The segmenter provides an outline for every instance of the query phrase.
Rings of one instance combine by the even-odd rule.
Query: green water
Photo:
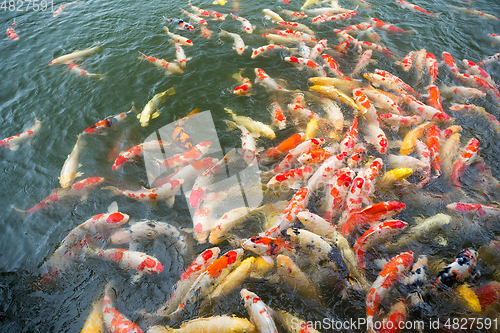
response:
[[[37,287],[42,264],[50,256],[70,230],[95,214],[104,212],[115,199],[122,211],[137,220],[146,218],[175,223],[186,228],[193,227],[187,210],[180,200],[172,209],[163,204],[153,207],[123,198],[112,198],[107,191],[96,190],[82,203],[71,202],[47,211],[23,216],[10,207],[28,209],[46,197],[58,185],[60,171],[79,134],[87,127],[108,116],[128,111],[133,102],[139,110],[156,94],[175,85],[176,92],[161,108],[161,116],[144,129],[134,120],[105,136],[89,137],[79,159],[85,177],[100,176],[106,179],[105,184],[133,188],[148,184],[143,163],[129,165],[119,172],[112,172],[108,154],[120,139],[119,150],[125,150],[141,142],[156,130],[184,116],[194,108],[211,111],[223,147],[232,147],[239,144],[238,133],[228,133],[223,119],[230,119],[222,108],[229,107],[256,120],[270,123],[269,96],[262,87],[256,86],[252,97],[240,97],[229,93],[237,84],[231,76],[245,67],[244,76],[254,79],[253,68],[263,68],[271,77],[282,79],[288,88],[308,90],[308,74],[297,70],[282,60],[284,54],[251,60],[251,49],[267,43],[261,35],[274,25],[260,11],[266,7],[279,13],[279,7],[298,11],[302,3],[292,0],[289,5],[276,1],[239,1],[239,14],[257,27],[252,36],[242,32],[240,23],[234,20],[210,21],[208,27],[214,33],[209,40],[200,36],[199,31],[185,32],[168,25],[173,32],[189,37],[195,45],[184,49],[187,57],[191,57],[183,74],[166,76],[149,63],[136,60],[140,52],[171,61],[175,59],[174,49],[163,30],[163,17],[182,18],[179,8],[189,9],[186,1],[132,1],[108,2],[92,0],[68,8],[67,12],[54,18],[50,12],[0,10],[0,25],[4,29],[16,19],[19,41],[0,40],[0,137],[5,138],[19,133],[33,124],[33,112],[42,123],[42,130],[32,144],[23,144],[18,151],[0,150],[0,182],[2,186],[0,197],[0,324],[3,332],[74,332],[80,330],[93,303],[109,279],[118,281],[120,291],[117,307],[133,320],[140,320],[137,310],[154,311],[163,303],[183,268],[195,257],[179,258],[169,242],[149,244],[143,249],[161,260],[166,270],[159,275],[143,277],[138,284],[129,284],[130,273],[121,271],[113,265],[94,260],[77,263],[60,280],[48,287]],[[301,21],[315,30],[317,39],[327,38],[330,46],[339,43],[331,29],[365,21],[371,16],[418,33],[411,36],[380,33],[387,47],[401,57],[411,51],[423,48],[439,57],[444,50],[459,59],[479,60],[500,51],[492,45],[487,33],[500,33],[499,22],[449,10],[448,4],[472,7],[500,17],[500,1],[477,0],[470,4],[459,1],[419,1],[414,3],[441,15],[435,19],[401,8],[393,1],[372,1],[372,10],[359,8],[360,15],[348,22],[327,23],[314,27],[310,21]],[[257,293],[271,306],[291,311],[309,319],[364,317],[364,294],[341,299],[333,288],[325,287],[328,308],[319,308],[278,285],[252,281],[245,286]],[[498,136],[485,121],[456,114],[455,124],[463,126],[462,143],[475,136],[481,143],[481,153],[496,178],[500,177]],[[495,236],[487,232],[469,237],[464,233],[455,233],[446,247],[421,245],[415,251],[450,261],[458,250],[467,246],[480,247]],[[105,73],[103,81],[90,80],[66,72],[63,65],[47,66],[53,58],[92,46],[99,42],[103,50],[81,61],[82,68],[93,73]],[[215,307],[211,314],[227,313],[248,317],[238,294],[233,293]],[[437,202],[425,206],[413,205],[400,218],[412,221],[414,216],[427,216],[446,211],[445,204]],[[368,71],[380,68],[393,72],[409,83],[415,82],[414,72],[407,74],[385,57],[376,55],[378,63],[369,65]],[[249,49],[240,57],[232,50],[233,40],[217,38],[221,28],[241,35]],[[207,1],[193,3],[199,7],[229,14],[232,4],[231,0],[224,6],[216,6]],[[351,57],[338,60],[341,67],[347,74],[353,69],[357,59]],[[295,131],[290,126],[272,142],[260,141],[263,146],[278,143]],[[500,110],[488,101],[477,101],[498,119]],[[454,307],[443,302],[443,310],[436,306],[431,310],[449,316]],[[452,81],[446,70],[440,69],[439,83],[451,85]],[[494,65],[487,68],[495,80],[500,82],[500,65]],[[355,4],[341,0],[342,7],[355,8]],[[220,247],[224,252],[232,247],[224,242]],[[479,282],[488,282],[491,277],[486,273]],[[197,313],[186,314],[183,319],[195,318]],[[208,246],[195,246],[197,254]],[[350,110],[346,109],[346,119],[353,119]],[[54,9],[64,3],[55,0]],[[490,267],[479,267],[488,272]]]

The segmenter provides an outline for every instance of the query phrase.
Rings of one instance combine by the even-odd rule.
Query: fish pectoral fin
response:
[[[137,273],[133,275],[131,279],[131,283],[134,284],[138,282],[141,277],[142,277],[143,273],[141,273],[137,272]]]
[[[76,172],[75,178],[77,178],[84,175],[84,173],[82,172],[78,172],[77,174]]]
[[[158,117],[161,113],[160,111],[157,111],[151,115],[151,119],[154,119]]]
[[[115,201],[109,205],[108,208],[108,213],[114,213],[118,212],[118,205],[116,201]]]
[[[175,201],[175,196],[171,196],[167,198],[166,201],[170,208],[171,207],[174,205]]]
[[[12,151],[16,151],[19,147],[19,145],[17,144],[13,145],[9,145],[9,149]]]

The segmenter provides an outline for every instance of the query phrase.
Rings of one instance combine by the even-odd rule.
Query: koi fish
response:
[[[444,112],[439,110],[434,107],[425,104],[419,101],[415,98],[409,94],[403,93],[403,96],[408,106],[424,118],[433,121],[451,122],[453,120]]]
[[[491,14],[486,13],[482,11],[477,10],[472,8],[466,8],[462,7],[450,6],[452,9],[474,15],[481,16],[482,18],[486,18],[496,20],[500,20],[500,19],[495,16]]]
[[[292,167],[293,164],[297,162],[297,158],[305,152],[313,150],[323,144],[326,141],[323,139],[309,139],[299,144],[294,148],[289,151],[289,152],[277,166],[273,170],[274,173],[278,173],[283,171]]]
[[[278,14],[269,9],[263,9],[262,11],[264,14],[266,19],[269,19],[276,23],[277,22],[284,21]]]
[[[492,281],[482,286],[475,288],[474,291],[480,303],[481,311],[487,311],[491,305],[496,303],[500,294],[500,283],[496,281]]]
[[[113,186],[104,187],[101,189],[111,190],[113,195],[117,195],[121,194],[135,200],[147,202],[156,203],[160,200],[167,200],[168,204],[172,206],[174,202],[176,193],[178,192],[182,185],[185,180],[172,180],[152,189],[148,189],[144,188],[135,191],[131,190],[121,190]]]
[[[392,98],[387,95],[382,93],[375,89],[371,89],[361,88],[360,91],[364,93],[373,103],[376,108],[382,108],[391,112],[395,115],[399,115],[402,113],[400,108],[396,102]]]
[[[204,155],[208,152],[211,146],[211,142],[203,142],[196,145],[192,148],[186,152],[181,154],[176,155],[162,161],[158,161],[164,166],[168,168],[180,168],[189,165],[198,160]]]
[[[168,316],[172,319],[178,319],[184,310],[184,309],[212,292],[217,286],[229,273],[233,267],[238,265],[241,260],[244,250],[242,249],[237,249],[235,250],[230,250],[214,261],[201,273],[192,285],[175,311]]]
[[[61,170],[59,181],[62,188],[68,188],[72,184],[75,179],[84,174],[75,172],[79,166],[78,161],[78,157],[81,150],[87,144],[84,142],[80,143],[81,135],[80,134],[71,153],[68,156]]]
[[[244,51],[249,47],[247,46],[245,46],[243,39],[237,34],[226,32],[228,31],[222,30],[221,29],[220,36],[223,37],[232,37],[234,40],[234,44],[233,49],[239,54],[237,55],[242,55]]]
[[[208,25],[208,23],[204,19],[199,17],[196,15],[185,10],[181,8],[182,9],[180,9],[183,14],[189,17],[191,21],[197,23],[195,24],[204,25]]]
[[[86,200],[87,195],[96,187],[102,184],[105,178],[99,177],[90,177],[75,183],[70,186],[66,188],[60,188],[56,189],[45,199],[27,211],[23,211],[18,209],[11,205],[11,207],[20,212],[29,213],[43,209],[53,205],[53,204],[62,199],[68,199],[77,197],[81,197],[82,201]]]
[[[425,57],[425,61],[428,72],[431,78],[431,84],[435,84],[434,83],[437,78],[438,72],[438,65],[436,57],[431,53],[427,52]]]
[[[359,41],[358,44],[361,48],[369,49],[375,51],[381,52],[386,56],[390,57],[394,57],[394,52],[393,52],[389,50],[385,47],[375,43],[364,41]]]
[[[355,173],[353,171],[346,169],[342,169],[337,172],[327,184],[326,203],[327,204],[326,211],[326,220],[332,221],[334,216],[338,213],[338,210],[342,207],[352,182],[355,177]]]
[[[164,31],[170,36],[170,38],[174,40],[175,42],[184,46],[191,46],[193,45],[192,41],[187,38],[184,37],[176,34],[171,33],[167,27],[164,27]]]
[[[41,123],[34,114],[35,123],[32,127],[21,133],[11,137],[0,140],[0,148],[8,147],[10,150],[14,151],[18,149],[20,144],[29,139],[31,139],[38,134],[41,128]]]
[[[315,85],[311,87],[310,86],[309,91],[315,91],[324,95],[332,99],[338,100],[343,103],[346,104],[359,111],[363,114],[365,111],[365,109],[361,107],[351,98],[339,90],[332,86],[327,86]]]
[[[277,310],[276,313],[279,318],[280,318],[281,322],[288,332],[314,333],[321,333],[314,329],[310,322],[306,321],[287,312],[282,310]]]
[[[184,51],[181,45],[181,44],[176,43],[174,40],[169,40],[174,46],[175,47],[176,55],[177,62],[179,63],[181,67],[185,67],[188,60],[191,60],[191,58],[186,58]]]
[[[479,156],[479,143],[478,139],[472,138],[460,152],[458,157],[454,163],[453,166],[452,172],[450,176],[451,181],[453,186],[460,188],[461,186],[459,180],[461,176],[465,171],[466,168],[475,161],[476,161]]]
[[[373,51],[370,49],[368,49],[360,56],[358,61],[355,66],[355,68],[351,74],[351,76],[353,76],[358,75],[371,61],[372,63],[372,59],[371,59]]]
[[[184,322],[179,329],[175,330],[167,326],[152,326],[147,330],[151,333],[163,333],[168,332],[183,333],[194,332],[217,333],[258,333],[255,327],[247,318],[240,318],[233,316],[224,315],[222,316],[214,316],[207,318],[200,318]],[[224,5],[226,1],[224,0],[215,0],[213,4],[219,4]]]
[[[171,22],[175,23],[179,29],[188,31],[192,31],[195,30],[195,27],[189,23],[188,23],[181,19],[168,19],[164,17],[166,21],[170,23]]]
[[[136,324],[129,320],[126,316],[121,313],[114,307],[113,302],[116,297],[114,289],[112,285],[108,284],[105,289],[105,292],[102,305],[103,312],[102,316],[108,332],[113,333],[127,332],[134,333],[142,333],[143,331]]]
[[[82,1],[72,1],[74,2],[67,3],[58,7],[54,12],[53,15],[53,17],[55,17],[62,13],[66,8],[66,7],[77,4],[81,4],[84,2]]]
[[[492,87],[497,87],[497,85],[489,74],[477,64],[469,60],[463,58],[463,62],[464,66],[468,72],[472,75],[477,76],[489,83]]]
[[[449,70],[454,74],[458,74],[460,71],[452,55],[447,52],[443,52],[442,54],[442,58],[444,63]]]
[[[451,177],[456,154],[457,155],[460,148],[460,133],[452,133],[449,137],[443,144],[441,150],[442,154],[441,155],[442,159],[441,168],[444,174]]]
[[[254,59],[260,56],[264,56],[274,52],[274,51],[279,50],[284,50],[290,52],[292,51],[287,47],[277,44],[270,44],[268,45],[262,46],[258,48],[253,50],[251,57],[253,59]]]
[[[116,159],[112,167],[112,171],[116,171],[122,168],[124,165],[137,160],[143,156],[143,151],[155,151],[164,147],[168,147],[170,142],[164,141],[154,140],[152,141],[146,142],[135,146],[131,148],[125,152],[120,154]]]
[[[255,28],[249,21],[242,17],[235,15],[231,13],[230,15],[236,20],[242,23],[243,27],[242,29],[247,33],[249,34],[253,33],[253,32]]]
[[[310,70],[315,74],[318,76],[322,77],[326,77],[326,73],[317,63],[312,60],[303,58],[293,57],[286,57],[283,59],[287,62],[300,68],[306,68]]]
[[[500,133],[500,123],[496,117],[488,112],[482,107],[472,104],[467,105],[457,104],[452,104],[448,110],[462,112],[470,115],[474,114],[484,118],[491,124],[494,130],[498,133]]]
[[[291,22],[285,21],[282,19],[274,23],[276,23],[279,26],[284,29],[291,29],[295,30],[302,31],[312,36],[314,36],[314,31],[313,31],[308,27],[306,25],[295,22]]]
[[[164,69],[165,71],[165,75],[169,75],[175,73],[179,74],[183,74],[183,72],[182,68],[177,65],[177,64],[169,62],[163,59],[147,56],[141,52],[141,56],[137,58],[140,60],[146,60],[150,62],[160,69]]]
[[[386,32],[391,33],[413,34],[416,32],[413,30],[403,30],[392,25],[375,18],[370,18],[371,23],[376,27]]]
[[[389,220],[382,222],[378,223],[372,226],[361,236],[357,238],[353,249],[355,253],[358,260],[359,266],[363,271],[366,266],[364,259],[364,255],[369,247],[373,246],[375,244],[383,242],[389,240],[394,236],[402,232],[404,228],[406,228],[408,224],[406,222],[399,220]]]
[[[410,229],[394,243],[389,244],[387,248],[397,249],[411,242],[427,235],[431,235],[437,232],[446,225],[450,223],[452,219],[450,215],[439,213],[424,220],[414,226]]]
[[[397,2],[402,8],[411,9],[422,13],[427,15],[436,17],[441,13],[435,13],[437,14],[431,13],[429,12],[420,7],[413,4],[405,1],[403,0],[398,0]]]
[[[109,116],[84,130],[81,135],[99,134],[103,135],[107,135],[107,130],[113,127],[122,122],[126,121],[132,117],[132,115],[136,114],[137,112],[133,103],[132,108],[127,112],[112,116]]]
[[[303,19],[308,17],[307,14],[306,14],[299,12],[291,11],[286,9],[282,9],[282,13],[283,13],[288,16],[295,19]]]
[[[88,316],[80,333],[105,333],[104,325],[102,317],[103,310],[102,309],[102,299],[100,298],[94,302],[92,309]]]
[[[351,81],[352,79],[343,74],[334,58],[329,55],[325,54],[321,56],[324,61],[325,61],[325,65],[324,65],[328,70],[331,73],[342,79],[346,80]]]
[[[486,65],[492,64],[500,61],[500,53],[497,53],[478,62],[477,64],[481,66]]]
[[[373,284],[366,298],[367,327],[367,331],[372,333],[375,332],[373,328],[373,319],[381,302],[385,297],[389,291],[389,290],[402,276],[409,269],[413,262],[413,252],[409,251],[400,254],[392,258],[384,267]]]
[[[273,320],[269,309],[267,305],[254,293],[244,288],[240,292],[241,297],[249,314],[251,321],[259,332],[274,333],[279,333]]]
[[[353,18],[358,15],[358,11],[350,11],[352,12],[343,13],[335,15],[330,16],[328,15],[321,15],[313,19],[313,24],[317,24],[316,25],[320,24],[324,22],[337,21],[342,21],[349,20]]]
[[[174,287],[174,290],[167,302],[157,310],[157,314],[167,316],[178,307],[180,302],[191,286],[203,271],[215,261],[219,255],[220,251],[219,247],[215,247],[206,250],[196,257],[194,261],[187,267],[181,275],[179,280]]]
[[[15,31],[14,28],[16,24],[15,19],[14,19],[13,23],[7,28],[6,33],[8,39],[13,40],[19,40],[19,37]]]
[[[289,30],[280,30],[276,31],[277,35],[280,36],[284,37],[289,38],[296,41],[297,42],[304,42],[310,44],[316,44],[317,40],[311,35],[304,32],[299,31],[291,29],[287,29]]]
[[[382,76],[391,80],[395,83],[400,87],[414,96],[418,98],[420,96],[418,92],[413,89],[413,88],[398,77],[384,70],[376,69],[375,74]]]
[[[430,151],[431,155],[432,166],[436,171],[439,176],[441,167],[441,159],[439,154],[440,150],[440,137],[441,133],[437,125],[433,125],[428,130],[426,135],[427,141],[427,145]]]
[[[400,61],[396,62],[396,64],[402,67],[405,72],[407,72],[412,68],[413,64],[414,51],[413,53],[413,51],[409,53]]]
[[[434,282],[434,287],[439,289],[443,289],[447,287],[452,287],[468,278],[473,272],[476,266],[477,262],[477,252],[472,248],[467,248],[460,251],[455,257],[452,263],[445,267],[438,273]]]
[[[441,95],[438,87],[434,85],[429,85],[428,88],[429,95],[427,99],[427,105],[428,105],[442,112],[444,112],[442,105]]]
[[[52,60],[49,64],[49,66],[51,66],[57,64],[65,63],[76,59],[80,59],[80,58],[89,56],[99,51],[100,50],[99,41],[96,46],[82,50],[79,51],[75,51],[69,54],[67,54]]]
[[[407,314],[407,310],[406,301],[403,299],[394,304],[391,308],[387,316],[382,320],[385,324],[383,328],[377,332],[381,333],[397,333],[401,332],[401,328],[405,321]]]
[[[499,45],[500,45],[500,35],[492,33],[489,33],[488,36],[490,36],[493,41],[492,42],[492,46]]]
[[[103,74],[98,74],[87,72],[88,71],[82,69],[81,66],[78,65],[70,61],[68,63],[67,61],[68,67],[68,71],[73,74],[78,75],[84,76],[90,78],[101,79],[105,78]]]
[[[439,88],[441,95],[451,99],[457,99],[462,102],[472,99],[478,98],[482,98],[486,97],[486,93],[478,89],[474,88],[459,86],[440,86]]]
[[[255,139],[254,137],[246,127],[242,125],[234,123],[234,122],[226,120],[226,123],[232,128],[238,128],[242,132],[241,136],[242,146],[242,150],[241,152],[243,160],[250,166],[254,163],[257,155],[257,149]]]
[[[271,103],[272,111],[271,110],[273,124],[281,130],[285,129],[287,125],[287,121],[283,110],[276,100]]]
[[[160,112],[158,110],[159,104],[164,102],[166,96],[170,96],[176,93],[174,87],[172,87],[161,93],[156,94],[146,105],[140,114],[136,117],[139,118],[142,127],[146,127],[149,125],[149,121],[159,116]]]
[[[255,75],[256,73],[255,83],[260,83],[265,86],[268,91],[273,92],[281,91],[284,92],[289,92],[289,90],[285,89],[276,83],[265,71],[260,68],[255,68]]]
[[[308,166],[303,166],[301,167],[285,171],[273,177],[267,184],[267,188],[276,190],[283,189],[282,186],[294,189],[300,188],[300,185],[312,175],[314,170]]]
[[[350,234],[356,227],[375,222],[380,220],[389,218],[405,209],[407,207],[404,203],[393,201],[386,201],[373,204],[362,209],[351,212],[347,217],[344,223],[340,224],[342,225],[341,232],[343,235]],[[353,180],[353,187],[355,184]]]
[[[259,137],[262,135],[270,139],[275,139],[276,135],[272,129],[267,125],[261,122],[253,120],[250,118],[236,115],[232,110],[225,108],[225,111],[230,114],[235,122],[245,127],[250,130],[255,137]]]
[[[244,241],[241,245],[243,249],[248,250],[262,256],[272,256],[277,255],[283,253],[287,251],[294,251],[295,248],[294,245],[287,241],[282,239],[276,238],[262,237],[256,236]]]

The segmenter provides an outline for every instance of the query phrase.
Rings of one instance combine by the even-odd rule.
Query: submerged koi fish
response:
[[[49,66],[51,66],[57,64],[65,63],[72,60],[79,59],[83,57],[89,56],[95,53],[100,50],[99,41],[96,46],[79,51],[75,51],[69,54],[67,54],[52,60],[49,64]]]
[[[38,134],[41,128],[41,122],[35,117],[35,123],[32,127],[21,133],[14,136],[0,140],[0,148],[8,147],[10,150],[14,151],[18,149],[20,144],[29,139],[31,139]]]
[[[500,19],[495,16],[491,14],[486,13],[482,11],[477,10],[472,8],[466,8],[462,7],[450,6],[452,9],[474,15],[481,16],[482,18],[486,18],[496,20],[500,20]]]
[[[195,30],[195,28],[192,24],[188,23],[181,19],[168,19],[164,17],[166,21],[170,23],[171,22],[175,23],[179,29],[184,30],[191,31]]]
[[[75,172],[79,166],[78,161],[78,157],[81,150],[87,144],[84,142],[80,143],[80,138],[81,140],[82,135],[80,134],[71,153],[68,156],[61,170],[59,181],[62,188],[66,188],[70,186],[77,177],[78,177],[84,174]]]
[[[440,14],[441,13],[435,13],[437,14],[431,13],[429,12],[420,7],[413,4],[405,1],[403,0],[398,0],[397,3],[401,5],[402,8],[411,9],[422,13],[427,15],[436,17],[436,16]]]
[[[60,188],[56,189],[45,199],[27,211],[23,211],[16,208],[12,206],[11,207],[18,211],[25,213],[29,213],[40,210],[53,205],[55,203],[63,199],[68,199],[77,197],[81,197],[83,201],[86,200],[87,195],[96,187],[102,184],[105,178],[97,177],[90,177],[75,183],[70,186],[66,188]]]
[[[254,48],[252,53],[251,58],[254,59],[260,56],[264,56],[274,52],[277,50],[284,50],[290,52],[292,51],[287,47],[277,44],[270,44],[268,45],[262,46],[256,49],[255,50]]]
[[[251,320],[254,325],[259,332],[274,333],[279,333],[273,320],[268,306],[254,293],[244,288],[240,292],[241,297],[249,314]]]
[[[113,302],[116,297],[114,289],[112,285],[108,284],[105,289],[102,307],[103,312],[102,314],[104,323],[105,323],[107,331],[111,333],[119,333],[123,332],[134,333],[142,333],[143,331],[136,324],[129,320],[126,316],[121,313],[114,307]]]
[[[131,190],[121,190],[113,186],[102,187],[103,189],[112,191],[113,195],[117,195],[121,194],[135,200],[140,201],[155,203],[161,200],[167,200],[168,204],[172,206],[174,202],[176,193],[179,191],[184,181],[185,180],[172,180],[157,187],[150,189],[143,188],[140,190],[133,191]]]
[[[299,12],[291,11],[286,9],[282,9],[282,12],[286,15],[287,15],[292,18],[299,19],[303,19],[308,17],[307,14],[306,14]]]
[[[473,272],[476,266],[477,262],[477,252],[472,248],[466,248],[459,252],[456,256],[452,263],[443,268],[437,275],[434,283],[434,287],[440,289],[447,287],[452,287],[468,278]]]
[[[231,13],[230,15],[236,20],[242,23],[243,27],[242,28],[246,33],[251,34],[252,34],[255,28],[249,21],[242,17],[235,15]]]
[[[127,112],[112,116],[109,116],[102,120],[89,127],[82,132],[82,135],[98,134],[105,135],[107,134],[107,130],[116,126],[116,125],[129,119],[135,114],[137,113],[134,103],[131,109]]]
[[[500,62],[500,53],[497,53],[478,62],[477,64],[481,66],[486,65],[492,64],[496,62]]]
[[[19,36],[17,34],[14,30],[14,28],[16,24],[15,19],[14,19],[13,23],[7,28],[6,33],[8,39],[13,40],[19,40]]]
[[[192,41],[187,38],[184,37],[176,34],[171,33],[167,27],[164,27],[164,30],[170,37],[172,39],[177,43],[178,43],[184,46],[191,46],[193,45]]]
[[[264,135],[266,137],[270,139],[275,139],[276,135],[272,129],[272,128],[265,124],[261,122],[253,120],[249,117],[239,116],[235,114],[232,110],[225,108],[225,111],[230,114],[235,122],[246,127],[256,137],[260,137],[260,135]]]
[[[149,125],[149,121],[161,115],[158,109],[160,103],[164,102],[166,96],[170,96],[176,93],[174,87],[172,87],[161,93],[156,94],[146,105],[140,114],[136,117],[139,118],[142,127],[146,127]]]
[[[182,68],[177,65],[177,64],[169,62],[163,59],[153,57],[145,55],[146,54],[141,53],[141,56],[137,59],[142,60],[146,60],[150,62],[160,69],[164,69],[165,71],[165,75],[169,75],[175,73],[179,74],[183,74],[183,72]]]
[[[260,68],[255,68],[255,75],[256,73],[255,83],[260,83],[266,87],[266,89],[272,92],[282,91],[283,92],[289,92],[289,90],[285,89],[276,83],[265,71]]]
[[[376,27],[386,32],[391,33],[415,34],[415,31],[411,30],[403,30],[392,25],[375,18],[371,18],[371,23]]]
[[[53,17],[55,17],[62,13],[66,8],[66,7],[77,4],[81,4],[84,2],[82,1],[72,1],[74,2],[67,3],[63,5],[59,6],[53,14]]]
[[[68,71],[73,74],[78,75],[84,76],[90,78],[101,79],[105,78],[103,74],[98,74],[87,72],[88,71],[82,69],[81,66],[78,65],[70,61],[71,62],[67,62],[68,66]]]
[[[245,45],[243,39],[239,35],[234,33],[230,33],[226,31],[221,29],[220,36],[223,37],[232,37],[234,40],[234,44],[233,48],[237,53],[238,55],[242,55],[244,51],[249,47]]]
[[[458,157],[453,165],[452,173],[450,177],[453,186],[460,188],[461,186],[459,180],[461,176],[465,171],[465,169],[475,161],[476,161],[479,156],[479,143],[478,139],[472,138],[461,151]]]

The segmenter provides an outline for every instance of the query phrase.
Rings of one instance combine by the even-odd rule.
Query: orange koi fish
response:
[[[459,155],[453,164],[452,172],[450,176],[451,180],[453,186],[460,188],[461,186],[459,180],[461,176],[465,171],[467,167],[477,160],[479,157],[479,143],[478,139],[472,138],[465,146],[460,152]]]
[[[341,233],[345,235],[351,233],[356,227],[364,225],[368,223],[372,223],[380,220],[389,218],[405,209],[407,207],[404,203],[393,201],[388,201],[384,202],[380,202],[366,207],[360,210],[355,211],[350,214],[342,225]],[[353,180],[353,185],[355,184]]]
[[[113,301],[116,297],[114,290],[111,284],[108,284],[105,289],[105,293],[102,306],[103,312],[102,316],[108,332],[113,333],[142,333],[143,331],[134,323],[116,309],[113,304]]]
[[[392,25],[375,18],[371,18],[371,23],[376,27],[386,32],[391,33],[415,34],[415,31],[411,30],[403,30]]]
[[[437,14],[431,13],[429,12],[420,7],[406,1],[402,0],[398,0],[397,3],[401,5],[402,8],[411,9],[422,13],[431,16],[436,17],[441,13],[435,13]]]
[[[89,127],[82,132],[82,135],[99,134],[106,135],[109,128],[115,127],[119,123],[126,121],[132,117],[137,112],[133,103],[131,110],[127,112],[112,116],[109,116],[102,120]]]
[[[14,19],[13,23],[7,28],[6,33],[8,39],[13,40],[19,40],[19,36],[17,34],[14,30],[14,28],[16,24],[15,19]]]

